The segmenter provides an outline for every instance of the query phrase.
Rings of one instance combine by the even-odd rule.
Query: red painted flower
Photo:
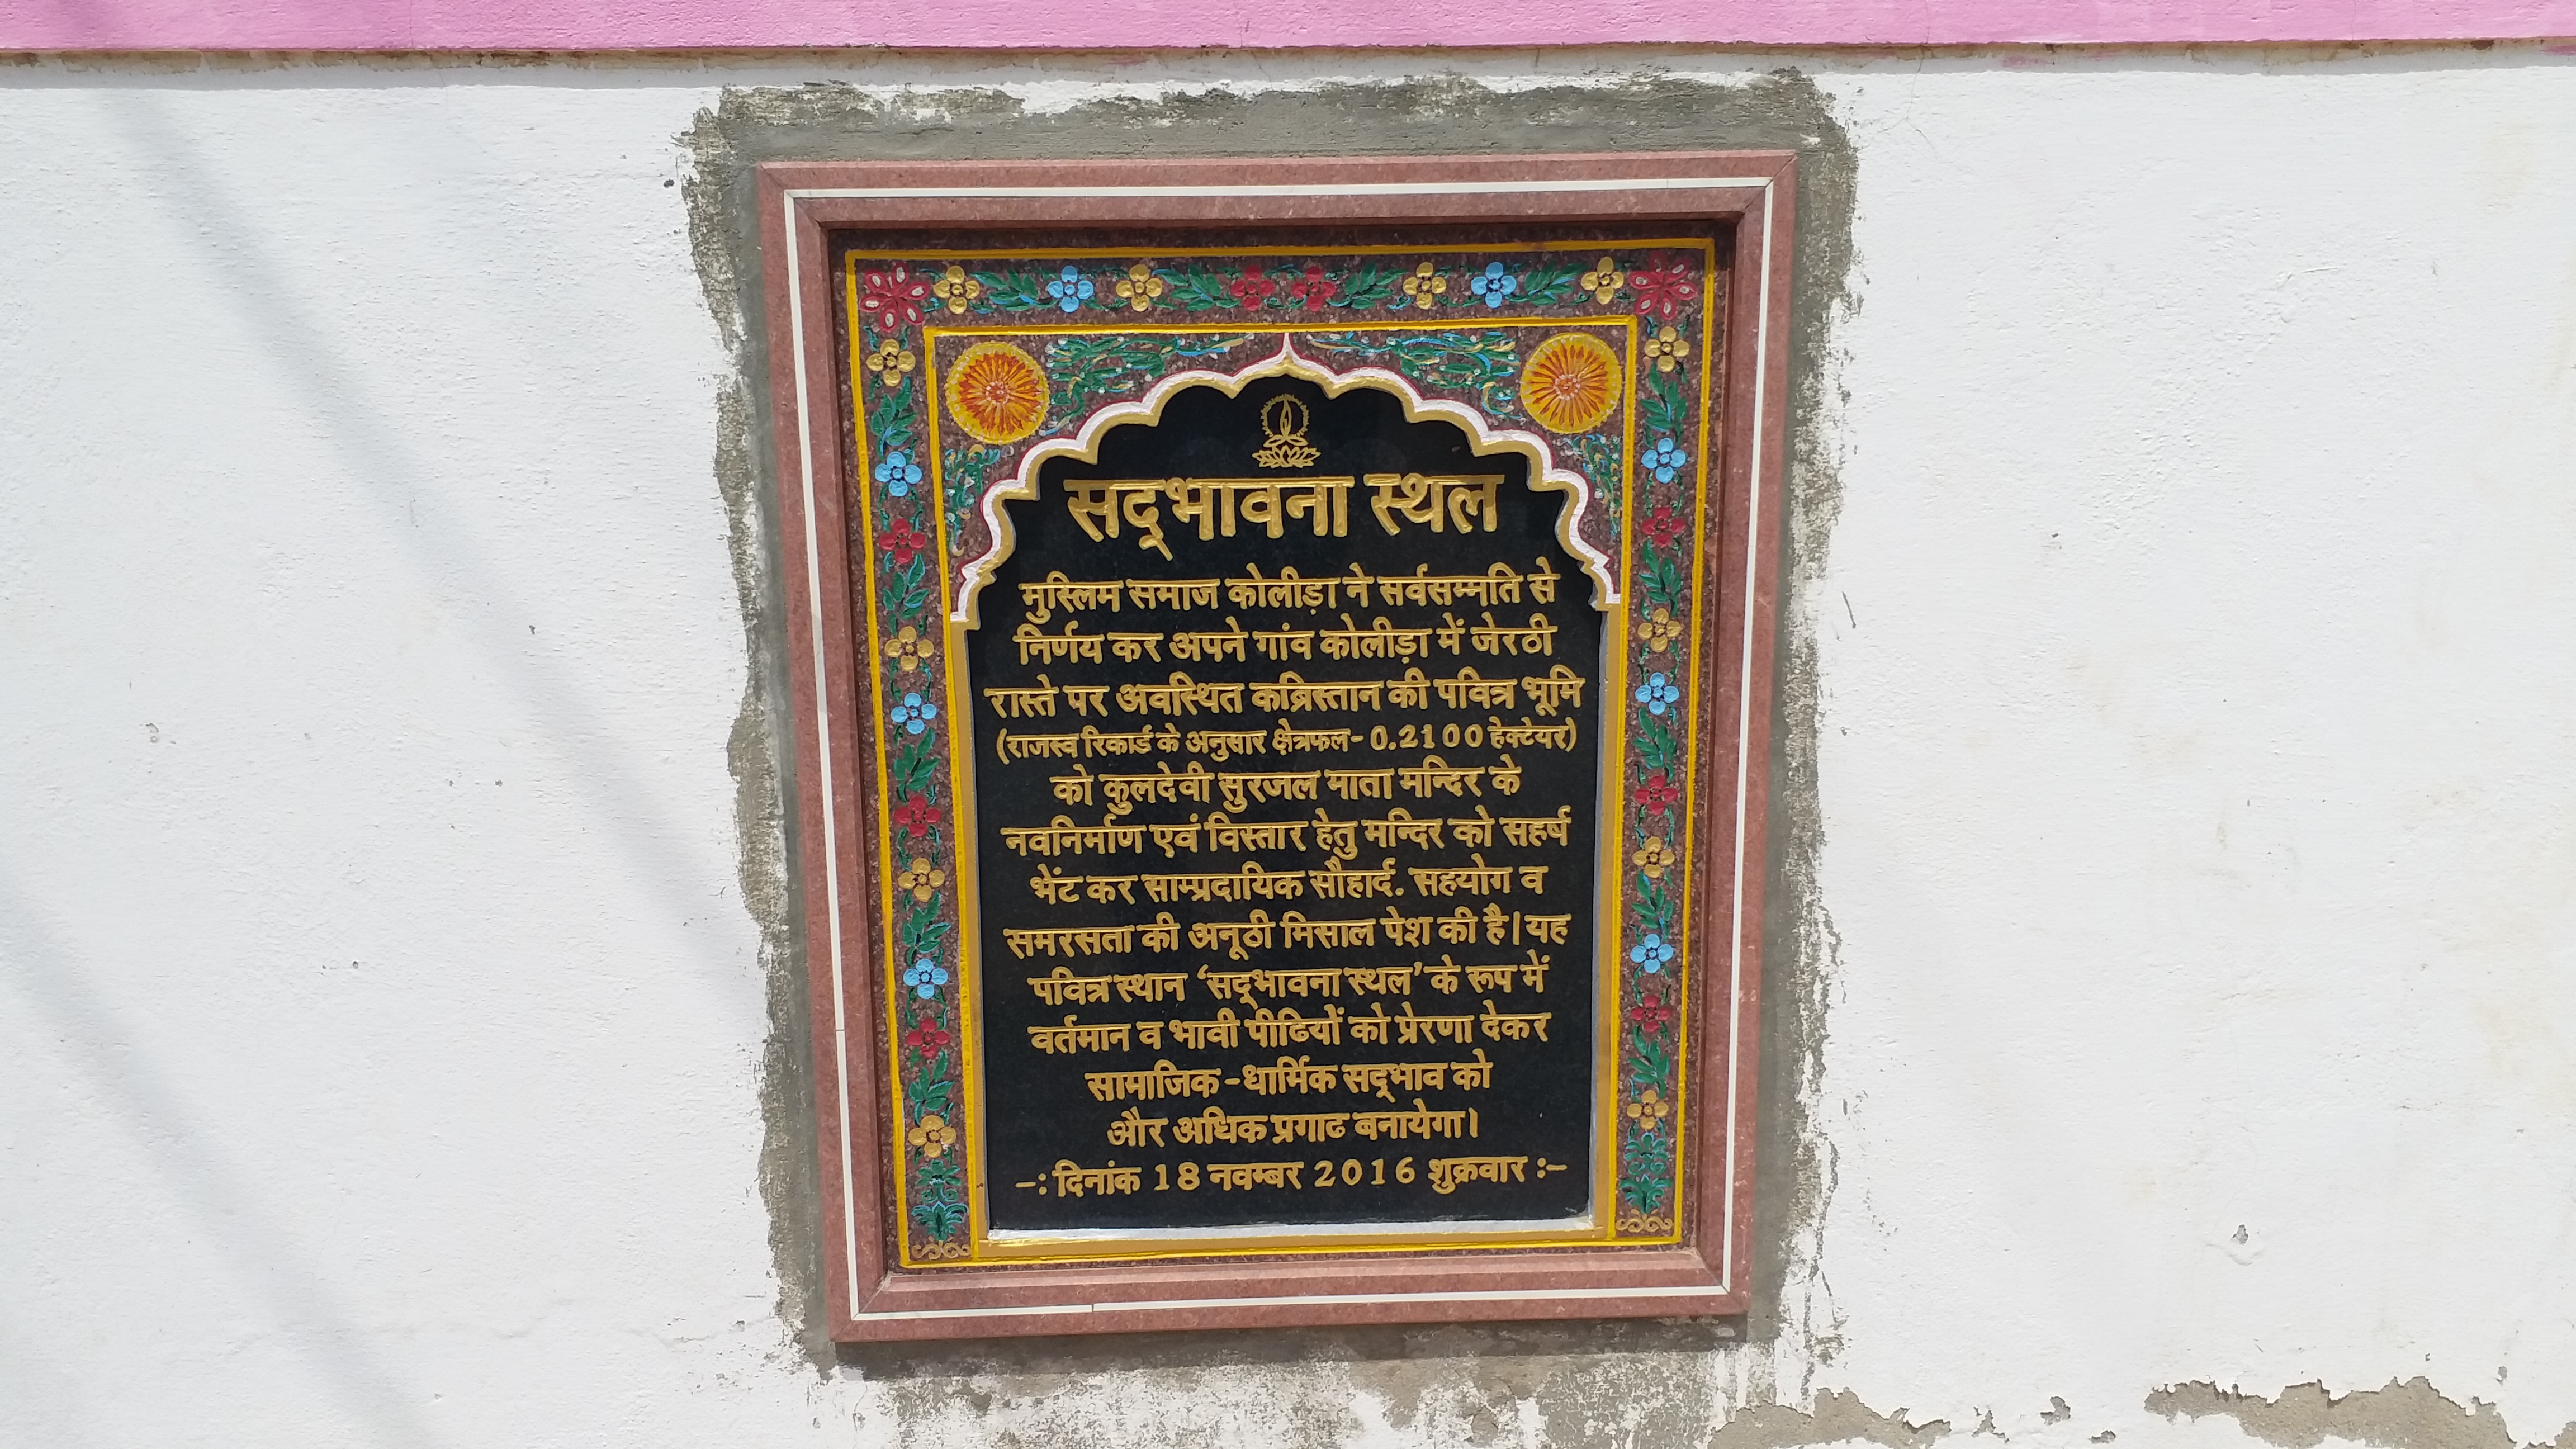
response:
[[[1288,292],[1309,311],[1324,306],[1340,292],[1339,284],[1325,275],[1322,265],[1317,262],[1306,263],[1301,276],[1291,281]]]
[[[1668,262],[1664,254],[1656,254],[1643,266],[1631,272],[1627,280],[1638,314],[1652,316],[1669,323],[1699,298],[1699,284],[1684,263]]]
[[[1239,278],[1228,284],[1228,292],[1235,297],[1239,306],[1247,310],[1257,309],[1263,306],[1278,287],[1274,282],[1252,267],[1247,267]]]
[[[1658,770],[1645,775],[1634,788],[1633,798],[1640,811],[1649,814],[1662,814],[1669,811],[1678,803],[1680,792],[1664,771]]]
[[[897,264],[890,271],[863,273],[860,310],[875,320],[880,327],[919,324],[924,318],[923,304],[931,295],[931,279],[911,273],[905,265]]]
[[[916,839],[926,836],[943,821],[943,812],[925,797],[913,796],[896,805],[890,813],[891,820]]]
[[[1677,1018],[1677,1012],[1660,997],[1646,996],[1629,1010],[1628,1017],[1641,1033],[1658,1034],[1670,1026]]]
[[[932,1023],[924,1021],[905,1034],[902,1042],[908,1047],[925,1053],[947,1047],[953,1040],[952,1034]]]
[[[899,567],[909,565],[915,556],[928,548],[932,540],[927,534],[907,521],[898,519],[880,534],[880,544],[895,565]]]
[[[1659,548],[1670,549],[1688,527],[1688,520],[1668,505],[1659,505],[1640,518],[1640,531]]]

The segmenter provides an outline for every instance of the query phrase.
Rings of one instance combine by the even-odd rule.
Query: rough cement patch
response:
[[[772,627],[783,607],[774,552],[777,531],[767,518],[750,451],[756,438],[745,389],[736,382],[719,393],[715,472],[727,516],[728,540],[752,665],[728,746],[728,766],[736,787],[735,824],[742,899],[759,930],[770,1029],[758,1070],[765,1129],[758,1164],[759,1188],[771,1220],[770,1247],[778,1264],[809,1256],[820,1230],[812,1143],[784,1130],[783,1116],[813,1121],[812,1086],[802,1044],[810,1039],[803,959],[789,924],[801,918],[799,879],[788,868],[788,842],[794,839],[794,798],[785,786],[780,763],[792,758],[792,737],[776,683],[786,679],[783,629]],[[810,1361],[828,1364],[831,1351],[815,1274],[781,1272],[777,1310]]]
[[[894,1381],[905,1433],[929,1444],[964,1392],[999,1417],[978,1416],[998,1444],[1025,1432],[1052,1444],[1089,1444],[1126,1394],[1190,1395],[1203,1371],[1223,1375],[1231,1401],[1270,1405],[1258,1422],[1316,1443],[1344,1436],[1356,1394],[1392,1426],[1448,1443],[1514,1439],[1544,1420],[1548,1442],[1692,1444],[1726,1431],[1715,1418],[1725,1402],[1804,1401],[1808,1367],[1838,1342],[1839,1317],[1816,1303],[1818,1234],[1834,1178],[1830,1147],[1808,1127],[1822,1079],[1823,1014],[1838,941],[1818,891],[1816,650],[1806,604],[1840,505],[1837,456],[1825,424],[1831,322],[1847,306],[1857,154],[1809,77],[1784,70],[1722,86],[1647,72],[1502,90],[1453,76],[1391,82],[1175,87],[1039,110],[1003,89],[732,88],[679,139],[697,163],[682,193],[706,302],[741,370],[728,389],[720,456],[747,460],[722,480],[735,518],[770,512],[774,492],[752,168],[769,159],[1038,159],[1782,148],[1800,154],[1798,257],[1793,298],[1789,467],[1766,910],[1754,1313],[1743,1326],[1680,1322],[1502,1325],[1381,1333],[1284,1332],[1124,1337],[1092,1347],[1037,1343],[839,1351],[843,1372]],[[773,1041],[763,1077],[763,1191],[772,1209],[781,1316],[818,1362],[819,1253],[810,1191],[812,1114],[802,1005],[804,945],[790,891],[750,891],[756,845],[745,835],[746,888],[771,949]],[[735,552],[751,628],[755,682],[744,711],[766,710],[769,728],[737,730],[738,740],[767,740],[771,758],[737,774],[783,792],[786,751],[774,544]],[[1758,1418],[1742,1444],[1818,1443],[1852,1434],[1768,1440]],[[794,833],[788,828],[776,852],[792,892]],[[1722,1368],[1747,1337],[1773,1350]],[[1828,1394],[1836,1408],[1884,1426],[1897,1424]],[[1223,1442],[1226,1425],[1210,1421],[1199,1431]]]
[[[2157,1388],[2144,1399],[2147,1411],[2169,1419],[2232,1416],[2248,1435],[2287,1449],[2313,1449],[2331,1438],[2388,1449],[2559,1449],[2576,1449],[2576,1422],[2563,1427],[2555,1439],[2524,1446],[2512,1436],[2496,1405],[2472,1397],[2466,1407],[2438,1392],[2423,1375],[2401,1383],[2393,1380],[2384,1388],[2331,1395],[2320,1381],[2291,1386],[2269,1400],[2200,1381]]]
[[[1890,1449],[1922,1449],[1949,1435],[1952,1427],[1943,1419],[1916,1425],[1906,1420],[1903,1408],[1884,1414],[1869,1409],[1854,1393],[1830,1390],[1817,1394],[1812,1413],[1779,1406],[1750,1407],[1733,1415],[1709,1444],[1709,1449],[1794,1449],[1798,1447],[1866,1441]]]
[[[902,1443],[921,1448],[959,1444],[1069,1449],[1073,1446],[1321,1444],[1371,1440],[1391,1431],[1412,1442],[1452,1445],[1593,1445],[1637,1449],[1793,1449],[1845,1443],[1924,1449],[1952,1433],[1947,1421],[1911,1422],[1902,1408],[1881,1413],[1846,1391],[1819,1392],[1810,1411],[1770,1404],[1725,1412],[1724,1353],[1734,1342],[1728,1325],[1701,1320],[1528,1326],[1505,1342],[1494,1328],[1458,1327],[1208,1335],[1145,1335],[870,1350],[844,1361],[892,1388]]]

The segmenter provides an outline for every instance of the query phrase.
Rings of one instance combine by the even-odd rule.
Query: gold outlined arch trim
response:
[[[1251,382],[1279,375],[1317,382],[1331,398],[1356,388],[1376,388],[1396,395],[1408,421],[1446,421],[1466,431],[1474,454],[1519,453],[1531,462],[1530,489],[1565,493],[1554,533],[1594,583],[1593,607],[1606,613],[1622,601],[1614,561],[1578,536],[1578,522],[1595,497],[1596,481],[1557,465],[1545,439],[1533,431],[1491,428],[1481,414],[1464,404],[1423,397],[1406,378],[1386,368],[1369,366],[1338,372],[1298,353],[1291,334],[1282,332],[1279,352],[1234,373],[1197,369],[1171,374],[1134,401],[1109,405],[1093,413],[1072,436],[1049,440],[1030,449],[1012,477],[990,486],[976,505],[984,516],[992,544],[961,570],[950,623],[980,628],[977,607],[980,592],[1015,549],[1016,539],[1004,503],[1037,500],[1039,470],[1057,457],[1093,464],[1109,429],[1127,424],[1158,425],[1165,406],[1183,389],[1207,385],[1232,398]]]

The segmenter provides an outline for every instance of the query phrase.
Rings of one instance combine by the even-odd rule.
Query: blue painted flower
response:
[[[922,468],[911,458],[906,450],[891,450],[874,471],[874,478],[895,498],[905,497],[912,486],[921,482],[924,476]]]
[[[1078,311],[1083,303],[1095,295],[1095,285],[1089,278],[1082,276],[1076,266],[1064,265],[1058,278],[1048,283],[1045,290],[1049,296],[1055,298],[1060,309],[1069,314]]]
[[[1490,262],[1482,274],[1471,278],[1470,289],[1473,294],[1482,298],[1489,308],[1498,308],[1506,298],[1518,289],[1517,279],[1505,274],[1503,264],[1497,261]]]
[[[909,734],[920,735],[937,715],[937,708],[917,692],[907,692],[901,701],[889,711],[891,721]]]
[[[1663,671],[1651,674],[1647,682],[1635,691],[1636,700],[1647,707],[1649,714],[1660,716],[1681,699],[1681,692]]]
[[[1648,933],[1629,953],[1630,960],[1648,974],[1657,973],[1676,956],[1676,949],[1657,933]]]
[[[950,974],[932,958],[926,956],[918,959],[902,976],[903,983],[913,989],[919,998],[926,999],[933,997],[939,988],[950,981]]]
[[[1688,454],[1669,436],[1659,437],[1640,459],[1642,466],[1653,473],[1659,482],[1672,483],[1688,462]]]

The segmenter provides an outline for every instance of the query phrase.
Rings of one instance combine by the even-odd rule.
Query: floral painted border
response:
[[[901,1263],[909,1267],[973,1262],[963,1141],[965,1054],[948,672],[942,614],[963,563],[990,547],[978,505],[1034,445],[1071,434],[1102,408],[1134,400],[1174,370],[1237,371],[1276,351],[1283,333],[1323,366],[1392,370],[1425,396],[1463,403],[1499,425],[1540,432],[1594,488],[1579,534],[1620,563],[1628,622],[1620,898],[1614,1242],[1672,1242],[1680,1171],[1691,854],[1700,640],[1712,609],[1697,564],[1704,543],[1717,318],[1712,251],[1703,243],[1238,254],[848,255],[844,272],[858,462],[851,548],[864,563],[864,634],[874,655],[871,754],[879,813],[876,872],[887,965]],[[1608,319],[1637,325],[1633,381],[1604,412],[1568,409],[1534,360],[1549,339]],[[958,396],[958,363],[980,338],[1012,337],[987,391]]]

